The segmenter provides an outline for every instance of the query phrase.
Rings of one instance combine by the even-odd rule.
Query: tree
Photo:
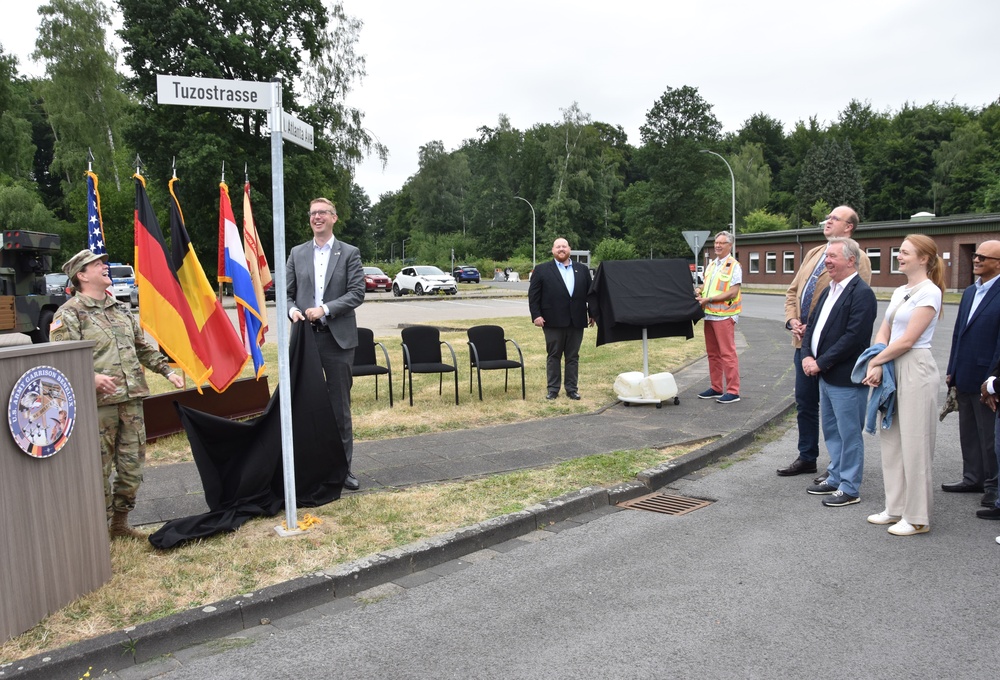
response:
[[[328,12],[321,0],[299,0],[291,4],[274,0],[247,0],[236,4],[222,0],[181,0],[164,6],[144,0],[121,0],[125,62],[134,74],[127,82],[144,104],[125,134],[146,163],[151,189],[165,185],[176,157],[177,172],[187,188],[183,200],[193,243],[215,244],[218,186],[223,161],[228,168],[246,168],[252,178],[271,176],[265,111],[152,105],[156,73],[256,81],[282,77],[282,108],[315,126],[317,133],[314,153],[288,145],[284,151],[286,214],[290,215],[286,233],[287,241],[308,238],[310,232],[305,216],[310,199],[323,195],[338,203],[342,219],[350,219],[351,176],[349,163],[373,148],[385,152],[363,128],[361,112],[338,105],[354,81],[364,76],[363,63],[352,50],[361,25],[347,17],[338,3]],[[270,182],[255,182],[265,201],[254,203],[262,243],[270,243]],[[208,270],[213,258],[202,259]]]
[[[991,148],[987,135],[978,121],[973,121],[953,131],[949,141],[944,141],[933,153],[935,164],[934,178],[932,186],[935,200],[942,214],[957,214],[971,212],[985,206],[985,196],[990,184],[996,180],[996,176],[992,171],[1000,157],[1000,149]]]
[[[777,177],[788,151],[788,145],[784,131],[783,124],[778,120],[762,112],[757,112],[745,121],[735,137],[735,148],[740,148],[749,143],[758,145],[773,177]]]
[[[861,215],[864,209],[864,196],[861,180],[860,172],[855,162],[850,142],[827,139],[822,145],[814,146],[807,155],[796,192],[800,207],[813,205],[818,200],[826,201],[830,206],[847,205],[855,209]]]
[[[3,141],[4,150],[0,157],[0,175],[13,179],[27,180],[31,178],[33,162],[36,148],[32,139],[32,126],[28,119],[29,103],[24,79],[18,74],[16,56],[4,54],[0,45],[0,137]]]
[[[747,233],[754,233],[786,230],[790,228],[790,224],[788,218],[783,215],[776,215],[769,213],[765,208],[759,208],[746,215],[742,232]]]
[[[760,209],[767,205],[770,197],[771,175],[771,170],[765,162],[761,145],[756,143],[746,143],[740,148],[739,153],[729,158],[736,184],[736,197],[737,223],[741,228],[745,223],[745,217],[751,213]]]
[[[681,234],[681,230],[705,228],[706,223],[729,223],[729,210],[722,211],[712,197],[718,194],[718,183],[712,185],[712,179],[728,173],[719,161],[698,152],[718,145],[721,125],[712,112],[712,107],[700,97],[696,88],[684,86],[676,89],[669,88],[647,113],[646,122],[639,128],[643,144],[636,152],[636,163],[648,181],[634,183],[623,195],[625,229],[633,243],[642,253],[649,247],[667,256],[682,256],[689,249]]]
[[[637,258],[638,254],[634,245],[624,240],[615,238],[605,238],[598,244],[593,253],[593,259],[595,265],[605,261],[618,260],[628,260]]]

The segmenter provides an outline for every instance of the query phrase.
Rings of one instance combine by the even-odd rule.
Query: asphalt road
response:
[[[626,509],[579,524],[570,521],[358,595],[359,603],[347,609],[319,608],[181,654],[158,665],[155,676],[175,680],[210,677],[221,680],[251,677],[288,678],[632,678],[636,677],[795,678],[845,674],[852,678],[992,678],[1000,664],[1000,648],[996,643],[998,524],[974,518],[979,496],[936,492],[931,533],[901,539],[864,520],[884,507],[877,437],[866,435],[867,453],[861,504],[831,509],[805,493],[806,478],[780,478],[773,472],[796,456],[794,428],[756,453],[673,484],[675,493],[714,501],[710,506],[676,517]],[[938,429],[934,482],[952,480],[958,467],[957,417],[950,415]]]

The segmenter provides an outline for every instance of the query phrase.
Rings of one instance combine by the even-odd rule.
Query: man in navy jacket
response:
[[[955,322],[950,355],[946,375],[946,385],[956,388],[959,413],[960,442],[963,460],[963,476],[961,481],[942,484],[942,489],[947,492],[986,492],[981,500],[983,506],[992,508],[997,499],[998,464],[995,451],[995,416],[988,406],[980,402],[980,388],[1000,358],[1000,286],[994,285],[1000,272],[1000,241],[990,240],[981,244],[973,258],[973,271],[977,278],[974,284],[965,289]]]
[[[554,260],[539,264],[532,273],[528,293],[529,311],[534,324],[543,329],[546,345],[547,399],[551,400],[557,398],[562,380],[561,364],[565,356],[565,392],[570,399],[579,400],[578,383],[579,350],[582,344],[584,329],[588,324],[593,325],[594,319],[589,317],[587,298],[591,281],[589,268],[570,259],[570,247],[567,239],[559,238],[554,241],[552,249]]]
[[[852,382],[851,373],[858,358],[869,345],[877,312],[876,298],[870,287],[858,276],[858,264],[861,259],[860,247],[853,239],[835,238],[829,241],[825,266],[830,276],[830,286],[821,296],[809,318],[802,344],[802,369],[806,375],[819,376],[820,388],[820,413],[824,438],[831,460],[826,481],[807,487],[807,493],[824,496],[823,505],[830,507],[841,507],[859,502],[864,460],[864,446],[862,431],[867,403],[867,387]]]

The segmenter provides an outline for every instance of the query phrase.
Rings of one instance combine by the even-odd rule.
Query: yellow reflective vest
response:
[[[705,273],[705,282],[703,292],[703,297],[714,297],[728,291],[732,286],[732,280],[735,269],[739,264],[737,260],[730,255],[721,262],[714,260],[708,266]],[[720,316],[725,317],[738,315],[741,311],[741,292],[737,292],[734,298],[711,302],[704,307],[705,315]]]

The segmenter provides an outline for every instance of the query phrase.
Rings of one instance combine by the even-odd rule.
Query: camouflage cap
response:
[[[92,262],[99,260],[106,262],[108,261],[108,255],[104,254],[98,255],[89,250],[85,249],[80,251],[68,260],[62,267],[63,272],[73,281],[76,275]]]

